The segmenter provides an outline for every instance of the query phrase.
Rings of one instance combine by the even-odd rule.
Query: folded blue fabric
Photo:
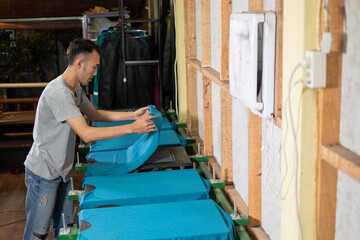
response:
[[[129,135],[121,136],[116,138],[105,140],[98,141],[90,143],[90,152],[106,151],[117,150],[127,148],[136,142],[141,136],[141,134],[127,134]],[[160,122],[161,120],[160,127],[159,146],[165,147],[176,146],[183,146],[185,149],[187,145],[185,137],[184,139],[176,133],[169,122],[166,117],[159,116]],[[133,121],[126,120],[128,121],[108,122],[94,122],[92,126],[99,127],[107,127],[123,125],[132,123]]]
[[[174,202],[168,203],[140,205],[90,209],[83,210],[79,213],[80,229],[78,240],[99,239],[103,239],[132,240],[136,239],[143,240],[145,239],[150,240],[180,239],[185,240],[231,240],[236,239],[236,234],[233,222],[229,214],[225,213],[213,200],[197,200],[195,201]]]
[[[129,147],[120,149],[118,150],[89,153],[87,157],[89,164],[87,169],[86,176],[114,175],[118,175],[130,172],[134,170],[140,166],[154,153],[158,146],[159,142],[160,127],[161,121],[160,122],[161,113],[152,106],[149,106],[150,111],[150,115],[157,115],[158,117],[151,120],[155,123],[157,130],[156,132],[149,132],[141,135],[139,139]],[[126,141],[126,137],[130,138],[133,136],[123,135],[125,143]]]
[[[95,188],[95,189],[82,195],[80,199],[80,205],[81,209],[86,209],[109,205],[117,205],[122,206],[179,201],[184,201],[204,199],[210,199],[209,193],[211,186],[209,181],[200,177],[195,169],[188,169],[184,170],[162,171],[124,174],[120,176],[108,176],[86,177],[83,182],[83,189],[87,184]]]

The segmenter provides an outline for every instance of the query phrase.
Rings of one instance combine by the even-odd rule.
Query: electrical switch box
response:
[[[325,88],[326,86],[326,53],[325,53],[321,51],[313,51],[310,50],[306,51],[306,57],[309,62],[309,66],[307,70],[306,68],[306,72],[307,86],[310,88]]]
[[[229,75],[230,93],[239,100],[254,113],[266,118],[271,118],[274,110],[274,92],[275,48],[276,14],[272,12],[251,13],[246,12],[242,13],[232,13],[230,19],[229,61]]]

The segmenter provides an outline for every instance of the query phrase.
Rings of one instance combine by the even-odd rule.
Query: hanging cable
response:
[[[177,55],[175,50],[174,70],[174,74],[175,88],[175,108],[176,114],[178,117],[179,119],[179,113],[178,96],[178,90],[177,73]],[[173,1],[174,7],[174,13],[173,11],[174,17],[174,26],[176,26],[176,13],[175,15],[176,9],[176,0]],[[175,38],[175,42],[176,44],[176,40]]]
[[[292,113],[291,99],[290,94],[293,88],[298,84],[303,82],[305,82],[301,79],[292,84],[296,70],[303,66],[299,63],[293,70],[289,80],[288,90],[286,99],[285,104],[285,111],[286,111],[288,105],[289,113],[288,115],[285,113],[286,123],[291,123],[290,124],[290,127],[294,145],[295,165],[294,171],[292,173],[289,182],[289,184],[285,192],[285,196],[282,196],[283,199],[286,199],[291,183],[294,177],[294,189],[295,205],[298,225],[300,237],[301,240],[303,239],[302,230],[299,212],[298,193],[298,167],[299,161],[298,157],[297,138],[297,132],[295,130]],[[282,185],[280,189],[282,190],[282,186],[285,181],[288,169],[287,166],[287,158],[286,151],[284,150],[284,158],[286,169],[286,173],[282,181]],[[287,125],[285,133],[283,146],[286,150],[286,141],[288,129],[288,124]],[[287,119],[289,114],[290,119]]]

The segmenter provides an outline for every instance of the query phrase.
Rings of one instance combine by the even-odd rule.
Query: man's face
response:
[[[97,73],[97,67],[100,63],[100,57],[97,51],[93,50],[92,53],[87,56],[83,63],[81,75],[80,82],[82,86],[87,86],[89,83]]]

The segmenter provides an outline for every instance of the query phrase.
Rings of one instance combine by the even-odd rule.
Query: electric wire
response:
[[[175,108],[176,114],[179,118],[179,113],[178,96],[178,90],[177,73],[177,55],[175,51],[174,67],[174,71],[175,91]],[[174,26],[176,26],[176,8],[176,0],[173,1],[174,8],[173,6],[174,12]],[[175,42],[176,44],[176,40],[175,38]]]
[[[285,173],[283,177],[282,178],[282,182],[280,187],[281,197],[283,201],[285,199],[287,195],[287,190],[285,196],[282,194],[285,181],[287,179],[288,171],[287,158],[287,154],[285,150],[284,152],[284,163]],[[285,105],[285,110],[287,106],[289,97],[289,93],[292,89],[295,86],[291,86],[291,81],[293,78],[296,71],[300,66],[300,64],[298,64],[293,70],[291,74],[290,79],[289,86],[290,86],[285,102],[284,107]],[[286,127],[283,142],[283,149],[285,149],[287,137],[288,127],[289,127],[287,123]],[[285,112],[286,123],[287,122],[288,122],[286,111]]]
[[[299,212],[298,193],[298,186],[297,188],[298,182],[298,162],[299,164],[298,157],[298,150],[297,145],[296,134],[293,120],[291,104],[291,99],[290,95],[291,91],[297,84],[302,82],[302,80],[299,80],[292,84],[296,70],[300,68],[302,64],[297,64],[293,70],[289,80],[288,91],[286,100],[285,105],[285,116],[287,125],[283,143],[284,149],[285,149],[287,133],[288,131],[288,123],[290,123],[291,133],[293,138],[294,144],[295,166],[295,167],[291,175],[284,199],[286,197],[292,181],[294,177],[294,191],[296,214],[300,237],[301,240],[303,239],[302,230]],[[287,174],[288,169],[287,166],[287,158],[286,151],[284,151],[284,159],[286,167],[286,173],[284,179],[283,177],[282,185],[285,181],[285,178]],[[290,119],[288,119],[287,111],[287,104],[289,107],[288,106],[289,111],[288,111]]]
[[[271,171],[274,160],[274,155],[275,157],[274,150],[274,145],[273,145],[271,140],[270,141],[271,145],[270,148],[272,151],[272,157],[270,162],[268,159],[268,151],[269,147],[266,140],[265,143],[266,141],[265,148],[266,152],[265,157],[265,161],[264,161],[268,166],[265,171],[264,180],[265,184],[275,199],[277,199],[279,196],[281,192],[281,187],[277,193],[273,189],[269,183],[268,179],[270,174],[270,169]],[[271,134],[271,135],[270,139],[273,139],[274,127],[274,123],[272,123]]]

